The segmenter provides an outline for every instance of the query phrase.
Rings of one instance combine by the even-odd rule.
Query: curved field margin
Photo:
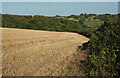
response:
[[[41,31],[35,30],[19,29],[5,28],[1,28],[2,32],[2,50],[3,54],[2,59],[2,72],[3,76],[48,76],[52,75],[53,76],[57,76],[62,75],[63,71],[64,71],[65,73],[64,68],[67,64],[66,65],[67,61],[66,58],[68,58],[74,54],[77,51],[78,47],[78,46],[82,46],[82,44],[89,41],[89,39],[83,36],[76,33],[64,32],[59,32]],[[64,64],[60,64],[63,62],[64,62]]]

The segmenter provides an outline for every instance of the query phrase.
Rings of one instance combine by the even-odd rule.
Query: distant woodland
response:
[[[2,27],[13,28],[27,29],[40,30],[50,31],[67,32],[72,32],[81,34],[88,37],[90,40],[89,42],[84,44],[82,48],[82,49],[87,51],[88,57],[88,58],[85,62],[88,74],[88,76],[119,76],[120,68],[120,28],[119,24],[118,19],[119,14],[113,14],[115,15],[107,14],[103,14],[99,15],[93,14],[84,14],[67,16],[63,16],[57,15],[53,17],[41,16],[37,15],[31,16],[27,16],[13,15],[3,14],[2,17]]]
[[[98,16],[94,14],[83,14],[77,15],[65,16],[61,16],[57,15],[54,17],[49,17],[36,15],[32,16],[27,16],[13,15],[3,14],[2,17],[3,17],[2,26],[5,27],[14,28],[27,29],[42,30],[53,31],[68,32],[75,32],[80,33],[84,32],[85,33],[89,32],[89,33],[94,31],[94,30],[99,28],[100,26],[104,24],[104,21],[109,15],[100,15]],[[115,16],[116,15],[112,16],[110,16],[114,18]],[[103,18],[104,16],[104,19]]]

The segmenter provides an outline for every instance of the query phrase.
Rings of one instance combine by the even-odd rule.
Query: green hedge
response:
[[[90,41],[86,44],[88,45],[84,44],[84,47],[87,46],[87,50],[89,54],[88,57],[87,61],[87,65],[89,76],[118,76],[120,71],[120,33],[119,28],[120,28],[118,24],[116,23],[106,23],[97,30],[99,31],[94,32],[90,38]]]

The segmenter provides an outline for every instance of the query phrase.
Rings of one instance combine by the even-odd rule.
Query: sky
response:
[[[119,2],[120,0],[0,0],[0,1],[5,2]]]

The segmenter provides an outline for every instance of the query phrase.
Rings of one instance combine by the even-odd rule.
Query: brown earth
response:
[[[3,52],[2,59],[2,74],[5,76],[53,76],[68,75],[72,75],[74,73],[70,73],[68,74],[68,70],[65,68],[68,67],[68,69],[70,64],[68,62],[73,59],[73,57],[77,52],[78,54],[78,46],[82,46],[83,43],[88,42],[89,39],[83,36],[76,33],[62,32],[57,32],[41,31],[33,30],[19,29],[5,28],[1,28],[2,32],[2,54]],[[82,58],[84,55],[85,54],[81,55],[80,54],[80,59],[84,59]],[[79,74],[82,75],[84,74]]]

